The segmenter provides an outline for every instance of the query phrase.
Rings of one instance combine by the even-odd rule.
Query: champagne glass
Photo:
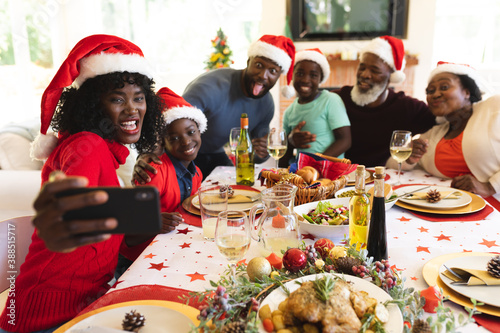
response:
[[[402,163],[410,157],[412,152],[411,139],[412,135],[410,131],[395,130],[392,134],[390,145],[390,151],[391,155],[398,163],[398,181],[396,185],[401,185],[400,179]]]
[[[219,251],[230,263],[232,278],[236,285],[236,263],[243,258],[250,246],[251,240],[251,227],[246,212],[237,210],[229,210],[219,212],[215,232],[215,242]]]
[[[285,130],[277,130],[273,127],[268,135],[267,142],[267,148],[268,152],[272,158],[276,160],[276,169],[280,168],[279,167],[279,159],[285,155],[287,148],[287,136]]]
[[[240,127],[232,127],[230,131],[229,141],[230,145],[230,149],[233,155],[235,155],[236,150],[238,143],[240,135],[241,129]]]

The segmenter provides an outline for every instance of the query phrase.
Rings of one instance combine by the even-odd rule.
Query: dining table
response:
[[[423,290],[432,285],[443,287],[438,281],[438,269],[445,260],[459,256],[476,253],[491,255],[500,253],[500,194],[484,199],[484,207],[473,212],[454,214],[433,214],[400,207],[397,203],[386,212],[387,243],[390,266],[405,278],[405,286]],[[199,292],[213,288],[209,281],[217,281],[228,267],[228,263],[219,252],[214,242],[203,239],[200,216],[186,211],[182,206],[178,210],[183,216],[185,221],[172,232],[157,235],[142,253],[114,284],[107,293],[83,310],[81,314],[114,304],[137,300],[158,299],[184,303],[189,292]],[[493,309],[489,314],[475,315],[476,323],[470,323],[459,331],[464,332],[500,332],[500,308]],[[427,185],[450,186],[450,180],[435,177],[422,170],[415,169],[401,173],[401,185]],[[219,166],[206,178],[203,184],[235,184],[235,167]],[[445,306],[451,308],[453,314],[466,313],[463,306],[468,304],[466,300],[456,298],[444,302]],[[248,251],[240,263],[246,264],[253,258],[262,255],[260,245],[253,240]],[[396,170],[387,169],[385,182],[397,188],[404,188],[395,184],[398,178]],[[253,188],[257,191],[267,188],[257,177],[263,166],[256,166],[256,180]],[[313,244],[319,237],[309,234],[302,234],[302,239],[307,246]],[[198,303],[193,299],[189,304],[196,307]],[[374,185],[368,181],[366,187]]]

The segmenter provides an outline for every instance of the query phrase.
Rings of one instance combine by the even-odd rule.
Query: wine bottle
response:
[[[349,202],[349,231],[350,245],[356,244],[356,250],[366,249],[368,224],[370,216],[370,202],[365,190],[365,165],[358,165],[355,175],[355,192]]]
[[[245,185],[250,186],[254,185],[254,181],[255,177],[254,172],[254,152],[249,134],[248,126],[249,122],[247,114],[244,112],[241,116],[241,129],[240,136],[236,150],[236,183],[239,185]]]
[[[369,226],[367,245],[368,256],[373,257],[375,262],[384,259],[388,259],[385,214],[385,193],[384,189],[385,167],[375,167],[374,194],[372,211]]]

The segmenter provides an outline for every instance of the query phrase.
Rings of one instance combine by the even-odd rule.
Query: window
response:
[[[156,88],[167,86],[180,95],[187,84],[204,71],[205,62],[212,51],[211,42],[220,26],[228,38],[228,44],[233,52],[234,68],[245,68],[247,58],[247,49],[250,43],[260,37],[259,27],[261,18],[262,0],[90,0],[86,1],[52,0],[5,0],[0,2],[0,97],[6,102],[0,121],[0,127],[8,123],[39,117],[41,95],[71,48],[83,37],[97,33],[112,34],[131,40],[140,47],[155,69]]]
[[[500,2],[496,0],[478,0],[474,1],[464,0],[436,0],[436,14],[434,48],[433,64],[442,61],[465,63],[475,67],[489,83],[492,89],[492,93],[500,93]]]

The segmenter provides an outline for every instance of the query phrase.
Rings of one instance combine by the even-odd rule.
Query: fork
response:
[[[447,266],[443,264],[443,267],[453,275],[461,281],[455,281],[451,283],[458,282],[456,283],[460,282],[463,282],[464,280],[464,278],[460,275],[451,269],[447,267]]]

